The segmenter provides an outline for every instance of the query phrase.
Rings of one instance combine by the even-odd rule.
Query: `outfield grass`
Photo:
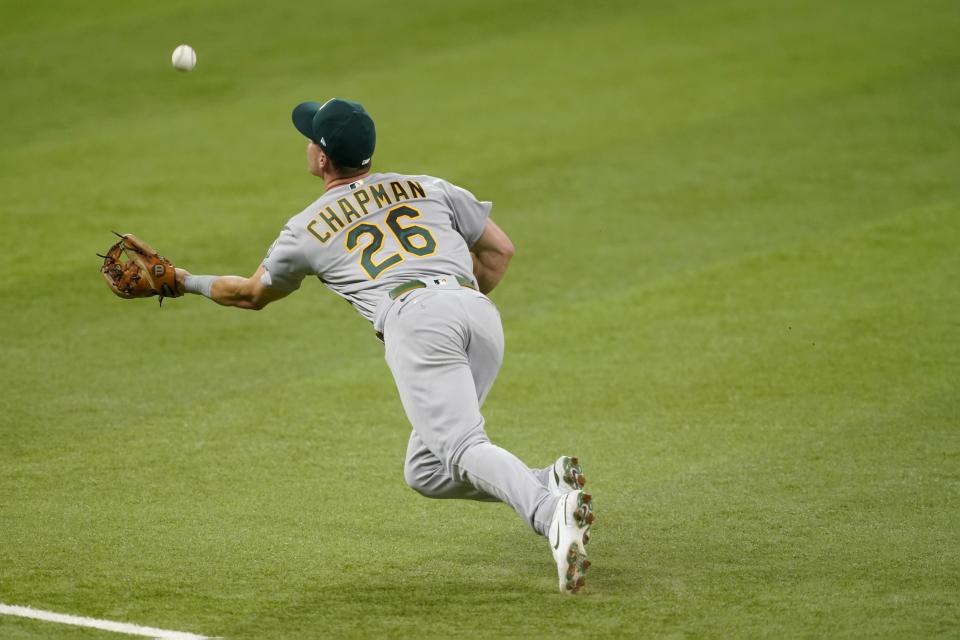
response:
[[[954,2],[599,2],[369,2],[358,5],[167,1],[0,4],[0,295],[0,602],[234,639],[341,637],[954,637],[960,636],[960,118],[960,7]],[[112,229],[137,232],[185,267],[200,273],[250,273],[286,219],[319,194],[288,112],[297,101],[334,95],[361,100],[379,124],[378,169],[439,174],[495,201],[494,217],[514,239],[519,254],[495,299],[502,311],[508,343],[505,366],[484,410],[492,438],[537,466],[566,451],[582,456],[598,511],[587,594],[574,599],[559,596],[549,548],[503,505],[426,501],[403,485],[402,458],[409,430],[371,328],[317,282],[259,314],[219,308],[201,299],[119,302],[96,273]],[[0,638],[107,638],[112,634],[0,616]],[[169,67],[169,53],[183,41],[198,49],[198,69],[180,75]]]

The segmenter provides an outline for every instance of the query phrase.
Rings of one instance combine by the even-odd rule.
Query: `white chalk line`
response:
[[[28,607],[0,603],[0,615],[9,615],[39,620],[103,630],[131,635],[151,637],[157,640],[214,640],[207,637],[186,632],[172,631],[132,624],[57,613],[35,609]]]

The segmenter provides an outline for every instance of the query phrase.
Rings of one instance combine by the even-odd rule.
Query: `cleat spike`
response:
[[[570,462],[572,466],[577,466],[579,465],[579,461],[578,457],[570,457]]]
[[[585,484],[585,478],[581,475],[577,475],[576,477],[576,481],[578,485],[578,486],[582,488]]]
[[[587,493],[583,493],[582,496],[582,502],[585,504],[590,504],[592,501],[592,495]]]
[[[595,518],[594,514],[591,512],[587,514],[586,519],[587,524],[591,524],[594,522]]]
[[[581,571],[585,572],[589,569],[591,565],[590,561],[585,559],[582,563],[581,567]]]

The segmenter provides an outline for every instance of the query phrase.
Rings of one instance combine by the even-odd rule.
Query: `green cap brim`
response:
[[[315,116],[322,106],[319,102],[308,101],[300,104],[295,107],[292,113],[292,121],[297,130],[306,137],[314,141],[313,121]]]

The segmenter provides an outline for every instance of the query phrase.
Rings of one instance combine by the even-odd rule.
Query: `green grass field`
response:
[[[0,603],[228,638],[665,637],[669,638],[960,637],[960,6],[954,1],[517,2],[301,3],[98,1],[0,3],[0,327]],[[165,302],[117,300],[104,286],[95,254],[110,246],[112,229],[138,233],[177,263],[199,273],[251,273],[284,222],[320,194],[320,183],[306,173],[303,141],[288,121],[296,102],[337,95],[362,101],[378,122],[377,169],[441,175],[495,202],[494,216],[519,248],[510,272],[492,296],[503,314],[508,356],[485,409],[490,437],[536,466],[567,452],[581,455],[598,509],[585,596],[561,597],[549,548],[505,506],[423,499],[404,485],[401,465],[409,428],[371,328],[317,281],[259,314],[225,309],[193,296]],[[117,634],[0,615],[0,639],[109,638]],[[168,55],[182,41],[197,47],[199,66],[187,75],[173,71]]]

